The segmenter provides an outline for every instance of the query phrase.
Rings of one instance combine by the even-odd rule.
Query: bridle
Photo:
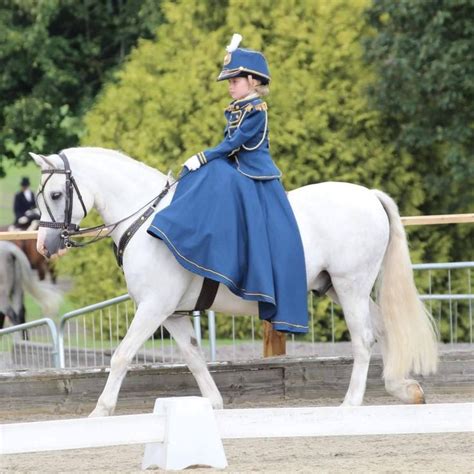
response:
[[[41,173],[49,175],[41,187],[36,197],[37,201],[41,195],[44,203],[52,222],[40,220],[39,227],[58,229],[62,229],[61,237],[66,248],[73,247],[72,242],[68,240],[69,235],[76,235],[77,232],[80,232],[79,226],[71,222],[72,216],[74,192],[75,189],[83,211],[83,218],[87,216],[87,211],[82,196],[75,180],[72,174],[68,159],[64,152],[60,152],[59,156],[62,160],[64,165],[64,169],[43,169]],[[63,222],[56,221],[46,198],[44,191],[48,182],[54,174],[65,174],[65,201],[64,218]]]
[[[48,174],[49,176],[42,185],[37,195],[37,200],[41,196],[52,222],[49,222],[40,220],[39,227],[42,227],[62,230],[61,235],[62,246],[66,248],[77,247],[82,247],[99,241],[110,236],[117,226],[135,215],[147,206],[152,205],[145,211],[149,216],[155,211],[157,206],[163,197],[167,194],[171,187],[177,184],[187,173],[183,174],[171,184],[167,181],[166,185],[159,195],[155,197],[130,215],[110,225],[103,224],[98,226],[80,229],[79,225],[72,223],[73,201],[75,190],[83,211],[83,218],[87,216],[87,211],[79,188],[73,176],[66,153],[62,151],[58,154],[62,160],[64,165],[64,169],[50,169],[42,170],[42,174]],[[44,191],[47,183],[54,174],[64,174],[66,181],[64,218],[63,222],[57,222],[47,201]],[[80,242],[70,238],[93,232],[98,232],[91,240],[84,242]],[[103,230],[106,234],[102,235]]]

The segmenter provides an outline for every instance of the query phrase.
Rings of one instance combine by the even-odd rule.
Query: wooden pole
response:
[[[0,241],[5,240],[37,240],[37,236],[38,232],[36,231],[9,231],[7,232],[4,231],[0,232]]]
[[[280,332],[273,329],[272,324],[267,321],[263,321],[264,329],[264,357],[278,356],[282,355],[286,355],[286,337],[285,333]]]
[[[418,225],[430,225],[449,224],[470,223],[474,223],[474,213],[468,213],[466,214],[435,215],[425,216],[419,216],[401,217],[402,221],[405,226]]]
[[[5,231],[7,232],[2,231],[0,234],[0,241],[5,240],[37,240],[38,231]],[[88,237],[92,237],[97,236],[98,232],[96,231],[92,231],[79,235],[81,236],[75,236],[75,238]],[[108,231],[108,228],[104,228],[101,233]]]

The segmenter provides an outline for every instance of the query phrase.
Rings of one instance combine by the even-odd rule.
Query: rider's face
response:
[[[248,79],[244,77],[238,77],[229,79],[228,83],[229,91],[230,96],[235,100],[239,100],[245,97],[251,93],[252,89],[250,83]]]

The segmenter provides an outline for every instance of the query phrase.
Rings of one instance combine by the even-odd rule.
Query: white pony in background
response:
[[[433,322],[420,301],[415,287],[404,229],[395,202],[382,192],[347,183],[328,182],[303,187],[290,192],[289,197],[300,231],[305,253],[308,289],[321,292],[331,280],[332,286],[326,293],[342,307],[351,336],[354,364],[344,405],[360,405],[363,401],[372,346],[376,340],[381,344],[383,358],[385,387],[389,393],[407,403],[424,403],[424,395],[418,381],[408,378],[411,372],[427,375],[437,370],[437,336]],[[136,303],[137,310],[128,332],[112,357],[109,377],[92,416],[103,416],[112,414],[116,406],[119,390],[129,364],[142,344],[163,324],[176,341],[189,368],[195,377],[203,396],[209,398],[215,408],[223,407],[223,400],[211,376],[196,340],[190,318],[173,313],[194,308],[202,286],[203,278],[185,270],[176,260],[163,242],[148,235],[146,222],[131,240],[124,254],[123,267],[129,293]],[[97,148],[72,148],[63,151],[68,159],[86,210],[97,209],[105,224],[109,225],[135,212],[164,188],[167,176],[116,151]],[[44,196],[56,221],[62,222],[66,207],[65,174],[43,174]],[[220,285],[212,309],[227,314],[258,314],[257,303],[242,300],[231,293],[224,285]],[[66,253],[66,249],[61,249],[61,229],[41,227],[38,236],[38,251],[47,256]],[[58,155],[42,156],[30,153],[41,170],[64,169],[64,163]],[[76,189],[73,193],[72,223],[79,224],[84,214]],[[135,217],[117,226],[111,235],[115,244]],[[377,304],[369,296],[378,276],[379,284]],[[41,199],[39,205],[43,221],[52,222]],[[158,209],[168,206],[172,197],[171,191],[161,202]]]
[[[29,293],[40,304],[43,315],[48,316],[52,316],[57,314],[61,297],[61,293],[50,283],[43,281],[38,281],[36,277],[36,272],[33,271],[27,258],[23,251],[14,244],[10,242],[0,241],[0,329],[3,328],[5,317],[8,317],[13,325],[24,323],[25,319],[24,296],[25,292]]]

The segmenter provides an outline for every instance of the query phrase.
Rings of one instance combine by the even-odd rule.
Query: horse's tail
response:
[[[27,292],[31,294],[40,305],[44,315],[52,316],[58,313],[59,307],[62,297],[61,292],[48,282],[36,280],[34,272],[32,271],[28,260],[23,251],[16,246],[12,244],[10,250],[16,258],[15,262],[23,286]]]
[[[384,378],[390,380],[398,380],[406,377],[412,371],[419,374],[425,375],[436,372],[438,362],[437,343],[438,335],[434,321],[420,299],[415,286],[406,236],[396,203],[386,194],[377,190],[373,191],[386,211],[390,224],[390,236],[378,281],[378,299],[385,329],[384,366]]]

